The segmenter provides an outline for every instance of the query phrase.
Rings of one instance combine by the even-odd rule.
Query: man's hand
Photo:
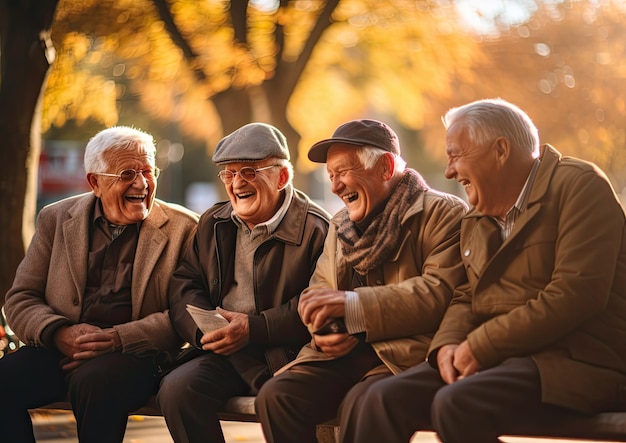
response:
[[[479,364],[473,355],[466,339],[459,345],[445,345],[440,348],[437,354],[437,363],[441,377],[447,384],[451,384],[458,380],[476,373],[481,369]]]
[[[460,375],[459,375],[458,379],[477,373],[481,368],[478,362],[472,353],[467,341],[466,339],[457,347],[454,353],[454,366]]]
[[[355,337],[346,333],[339,333],[335,334],[331,334],[322,336],[317,335],[313,335],[316,346],[324,353],[332,357],[337,358],[347,354],[357,345],[358,341]]]
[[[82,323],[69,326],[62,326],[56,331],[53,339],[56,347],[61,352],[66,356],[73,359],[74,354],[81,352],[80,344],[77,341],[78,338],[85,334],[97,332],[102,332],[101,328],[85,323]]]
[[[96,326],[84,323],[67,326],[63,326],[56,331],[54,337],[54,342],[57,349],[67,357],[61,360],[62,369],[68,371],[72,370],[79,366],[86,360],[105,353],[110,352],[112,345],[110,335],[105,340],[103,345],[101,334],[105,334],[102,329]],[[90,345],[93,339],[89,339],[95,334],[98,337],[96,341],[100,342],[96,345]],[[85,349],[84,346],[90,347],[94,349]],[[106,352],[101,349],[108,347]]]
[[[303,322],[311,332],[320,328],[332,318],[341,318],[345,316],[345,304],[346,298],[345,291],[341,291],[325,288],[319,289],[307,289],[303,291],[299,298],[298,311]]]
[[[454,355],[456,348],[459,346],[450,344],[441,347],[437,353],[437,363],[440,375],[444,382],[448,384],[452,384],[456,381],[458,377],[458,373],[453,364],[454,360]]]
[[[249,326],[248,315],[240,313],[225,310],[218,307],[217,310],[225,319],[229,321],[228,325],[213,331],[205,333],[201,339],[202,349],[207,351],[211,351],[217,354],[226,355],[230,355],[246,346],[249,341]]]
[[[87,333],[81,336],[77,337],[76,342],[80,350],[72,356],[76,360],[83,360],[92,358],[101,355],[113,352],[121,348],[121,340],[116,330],[112,328],[108,328],[108,329],[95,332]]]

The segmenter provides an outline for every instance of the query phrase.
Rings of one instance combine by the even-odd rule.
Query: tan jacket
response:
[[[357,289],[366,324],[366,341],[371,343],[378,355],[390,371],[397,373],[424,361],[431,339],[441,320],[455,287],[465,281],[458,248],[460,221],[467,209],[466,203],[454,196],[430,190],[420,194],[409,211],[403,217],[400,236],[402,240],[394,256],[379,268],[372,271],[366,276],[366,286]],[[325,287],[343,290],[351,289],[352,270],[343,257],[341,245],[338,239],[336,222],[339,217],[335,216],[325,243],[323,255],[318,259],[315,272],[311,279],[310,287]],[[325,354],[314,349],[310,343],[301,350],[297,359],[279,372],[295,364],[310,361],[332,359]]]
[[[89,236],[89,227],[96,198],[92,192],[62,200],[43,208],[38,215],[36,231],[24,259],[18,267],[13,285],[6,296],[5,310],[8,324],[15,332],[19,339],[28,345],[43,346],[41,335],[46,326],[64,319],[72,324],[78,323],[81,314],[84,290],[86,285]],[[173,350],[181,344],[170,323],[168,315],[168,291],[169,279],[185,247],[191,240],[197,224],[197,215],[181,207],[156,200],[149,215],[143,222],[140,230],[132,277],[132,322],[114,326],[120,336],[124,352],[141,355],[155,353],[160,350]]]
[[[626,225],[623,210],[605,175],[591,164],[563,156],[551,146],[543,146],[541,164],[529,197],[527,210],[521,213],[509,238],[501,244],[498,228],[491,218],[472,210],[463,221],[461,231],[461,253],[470,284],[457,293],[432,344],[432,351],[446,344],[460,343],[467,337],[472,352],[483,368],[490,368],[510,357],[531,355],[536,362],[541,374],[543,401],[588,412],[620,407],[620,384],[626,383]],[[435,353],[431,352],[429,360],[434,361]]]

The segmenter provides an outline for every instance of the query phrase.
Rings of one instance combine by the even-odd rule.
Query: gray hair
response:
[[[123,126],[115,126],[101,131],[91,138],[85,149],[84,160],[84,165],[86,173],[106,172],[108,166],[104,159],[105,152],[113,151],[138,151],[149,155],[154,162],[156,151],[153,137],[149,134],[140,130],[134,128]]]
[[[373,168],[379,158],[383,155],[389,153],[389,151],[373,146],[358,146],[355,153],[366,170]],[[401,157],[393,153],[395,160],[394,175],[403,172],[406,166],[406,161]]]
[[[479,100],[459,107],[450,109],[442,119],[444,125],[448,130],[455,122],[462,121],[467,129],[471,144],[480,145],[486,145],[492,142],[498,137],[503,136],[507,138],[515,149],[526,149],[536,158],[539,153],[539,139],[538,130],[528,115],[518,107],[500,98]]]

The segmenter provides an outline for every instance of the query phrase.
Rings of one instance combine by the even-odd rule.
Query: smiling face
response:
[[[256,172],[256,178],[251,183],[243,179],[239,173],[235,175],[231,184],[224,186],[236,214],[252,229],[255,225],[265,222],[274,216],[282,203],[284,195],[282,191],[288,182],[289,174],[287,167],[275,167]],[[256,169],[277,164],[276,160],[266,159],[258,162],[237,162],[225,164],[224,169],[237,173],[242,167],[249,167]]]
[[[502,137],[485,146],[476,146],[470,139],[467,128],[460,122],[456,122],[448,130],[446,136],[446,151],[448,159],[445,175],[447,179],[454,179],[463,186],[468,198],[468,202],[483,214],[498,217],[503,217],[513,204],[519,189],[512,191],[508,185],[507,174],[505,167],[506,158],[497,144],[505,141]]]
[[[391,166],[385,164],[386,157],[382,156],[375,164],[373,168],[366,170],[356,152],[355,145],[333,144],[328,151],[326,162],[331,185],[331,189],[334,194],[341,198],[349,212],[349,219],[357,223],[361,222],[384,203],[390,194],[390,180],[391,172],[386,170]]]
[[[106,219],[113,224],[126,225],[136,223],[145,219],[151,210],[155,197],[157,185],[156,179],[146,179],[142,174],[138,174],[133,182],[127,183],[123,182],[118,178],[89,173],[87,178],[96,196],[101,199],[103,211]],[[107,170],[102,172],[117,174],[121,171],[128,169],[143,170],[155,167],[154,157],[138,149],[134,151],[118,150],[110,150],[104,153],[103,160],[108,166]]]

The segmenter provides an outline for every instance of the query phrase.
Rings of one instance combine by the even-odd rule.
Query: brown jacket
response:
[[[544,402],[590,412],[620,407],[619,385],[626,383],[626,224],[623,210],[605,175],[592,164],[566,157],[547,144],[542,149],[541,164],[529,197],[527,210],[521,213],[509,238],[501,243],[498,228],[492,219],[473,210],[464,218],[461,229],[461,253],[470,284],[457,292],[432,343],[433,351],[446,344],[457,344],[467,338],[472,352],[483,368],[492,367],[513,356],[532,356],[539,368]],[[431,352],[429,360],[434,361],[435,353]]]
[[[370,343],[389,370],[398,373],[424,361],[431,339],[439,324],[456,286],[466,281],[458,249],[460,221],[467,209],[466,203],[454,196],[430,190],[420,194],[410,209],[403,217],[400,236],[403,240],[392,258],[366,276],[366,286],[356,288],[364,314],[366,326],[366,341]],[[341,246],[337,236],[336,215],[331,222],[331,229],[326,240],[323,254],[319,259],[309,286],[345,290],[352,289],[352,269],[344,259]],[[295,361],[280,371],[282,372],[295,364],[310,361],[333,359],[312,347],[310,343],[303,348]]]
[[[89,230],[96,198],[92,192],[62,200],[41,209],[37,219],[37,229],[24,258],[18,268],[13,285],[6,296],[5,310],[8,324],[25,344],[35,346],[44,346],[41,340],[42,331],[49,325],[62,319],[74,324],[78,322],[81,314],[84,290],[86,285],[89,236]],[[179,206],[156,200],[150,213],[141,226],[133,270],[132,287],[132,321],[115,327],[120,336],[124,352],[140,355],[175,349],[181,344],[169,321],[167,292],[170,277],[185,247],[191,240],[197,224],[197,215]]]

